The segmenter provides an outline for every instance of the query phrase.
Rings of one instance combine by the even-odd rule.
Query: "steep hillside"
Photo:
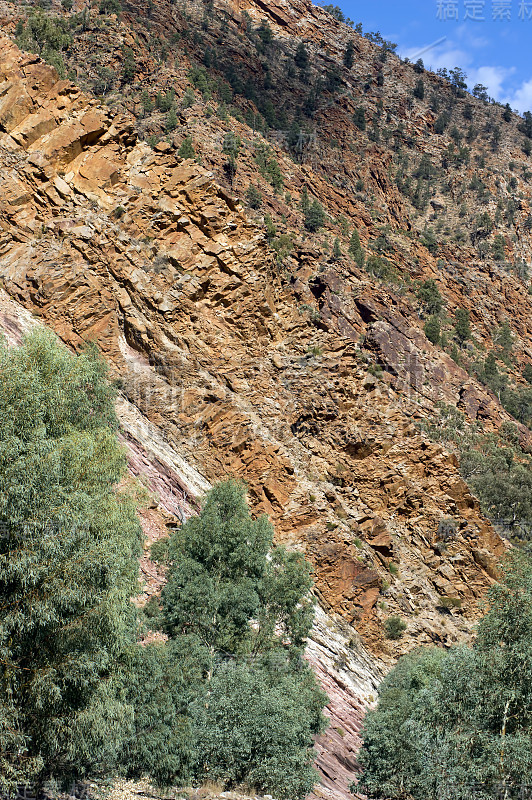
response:
[[[471,97],[437,76],[421,73],[312,5],[296,1],[276,6],[256,3],[177,5],[127,2],[120,17],[50,6],[69,31],[60,60],[43,39],[41,52],[96,98],[12,42],[31,45],[19,6],[1,3],[0,128],[0,214],[1,326],[15,341],[25,327],[40,319],[76,350],[85,339],[96,339],[110,363],[121,395],[119,412],[131,469],[153,492],[152,507],[142,513],[149,542],[193,512],[207,486],[229,475],[247,480],[254,512],[270,515],[279,540],[302,550],[313,563],[320,609],[308,655],[331,698],[332,726],[317,745],[323,780],[315,795],[342,798],[356,773],[355,756],[363,708],[374,699],[377,682],[402,651],[423,643],[450,645],[469,636],[505,545],[460,474],[457,455],[424,434],[449,439],[440,403],[457,410],[468,431],[513,432],[515,457],[524,459],[532,443],[524,368],[532,363],[531,297],[524,263],[531,259],[527,146],[516,116],[502,121],[503,110]],[[429,313],[421,285],[432,278],[444,305],[437,317],[445,340],[429,341],[423,330]],[[517,413],[486,378],[485,358],[493,350],[497,371],[522,401]],[[311,231],[300,206],[305,190],[326,209],[324,224]],[[408,626],[402,639],[386,639],[384,621],[397,614]],[[457,308],[469,310],[472,334],[460,341],[453,317]],[[144,559],[145,597],[159,590],[163,577]],[[347,254],[354,228],[361,239],[365,266]],[[500,328],[508,321],[513,339],[510,348],[500,345]],[[190,136],[197,160],[178,155],[185,138]],[[354,40],[353,67],[344,65],[345,48]],[[453,116],[436,135],[437,120],[447,110]],[[166,111],[150,108],[159,93],[159,107],[171,88]],[[421,74],[425,98],[412,97]]]

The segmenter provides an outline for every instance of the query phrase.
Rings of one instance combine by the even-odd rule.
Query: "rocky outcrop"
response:
[[[122,112],[114,114],[3,36],[0,77],[0,325],[13,342],[36,320],[50,327],[73,349],[94,338],[107,358],[119,390],[118,409],[132,475],[143,477],[153,496],[141,517],[149,543],[197,510],[202,493],[214,482],[231,475],[246,480],[254,513],[267,513],[275,524],[276,539],[304,552],[314,565],[319,612],[308,656],[330,697],[331,727],[316,745],[323,779],[315,797],[345,798],[356,771],[356,753],[364,708],[375,700],[378,681],[397,657],[414,645],[435,643],[447,646],[469,637],[504,546],[459,475],[455,456],[424,437],[414,425],[440,399],[463,406],[469,416],[495,429],[507,416],[496,401],[423,337],[420,319],[402,294],[340,264],[324,268],[312,242],[293,249],[291,279],[287,281],[268,246],[261,227],[249,218],[236,194],[216,180],[220,141],[213,142],[216,120],[205,136],[205,166],[178,157],[172,144],[153,148],[136,137],[134,119]],[[257,16],[267,13],[285,37],[316,34],[325,11],[300,3],[245,6]],[[372,222],[340,189],[305,167],[288,166],[297,192],[302,178],[334,208]],[[408,632],[396,643],[384,639],[382,622],[395,613],[406,619]],[[146,557],[142,563],[145,597],[158,591],[164,578]],[[374,181],[390,198],[390,218],[400,214],[400,204],[383,171],[374,166]],[[495,302],[489,286],[474,323],[487,329],[499,311],[481,312]],[[437,538],[438,521],[449,516],[456,520],[456,535],[444,544]],[[368,352],[385,367],[382,379],[368,373]],[[432,275],[430,258],[425,265],[410,265],[413,275]],[[504,284],[508,299],[517,301],[517,283]],[[519,329],[525,342],[528,322],[521,312]],[[242,181],[251,168],[249,159],[239,168]],[[442,607],[441,597],[453,597],[453,609]],[[449,278],[449,298],[456,289]]]

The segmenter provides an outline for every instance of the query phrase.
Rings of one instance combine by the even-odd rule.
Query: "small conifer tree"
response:
[[[297,47],[294,59],[296,66],[303,71],[307,70],[309,65],[309,58],[307,50],[304,43],[300,42]]]
[[[460,308],[455,310],[455,334],[460,344],[463,345],[471,335],[471,330],[469,316],[469,311]]]
[[[196,101],[194,93],[192,89],[188,87],[185,92],[183,96],[182,103],[182,107],[185,109],[189,108],[194,105],[195,101]]]
[[[168,112],[165,122],[165,129],[168,133],[174,131],[177,126],[178,122],[176,110],[173,105]]]
[[[436,345],[440,342],[441,330],[439,318],[435,315],[432,315],[426,322],[424,327],[424,331],[426,336],[432,343]]]
[[[363,107],[357,107],[353,114],[353,121],[356,126],[362,131],[366,130],[366,122],[365,111]]]
[[[183,141],[178,151],[178,155],[185,159],[195,158],[195,151],[193,145],[191,136],[187,136]]]
[[[122,83],[128,84],[132,83],[135,77],[136,71],[136,63],[134,57],[133,51],[129,48],[124,48],[124,58],[122,68],[122,72],[121,77]]]
[[[316,232],[325,224],[325,213],[322,206],[316,198],[310,205],[304,219],[305,228],[311,232]]]
[[[344,53],[343,60],[344,65],[348,70],[352,69],[354,62],[354,42],[350,41],[347,46]]]
[[[423,79],[419,78],[416,82],[413,91],[413,96],[418,99],[423,100],[425,95],[425,91]]]
[[[362,248],[358,232],[355,228],[352,235],[349,246],[349,252],[359,267],[362,268],[364,267],[365,257],[364,252]]]
[[[250,185],[246,192],[246,199],[248,204],[251,208],[256,210],[260,208],[262,204],[262,195],[254,185]]]
[[[331,260],[334,261],[338,261],[342,256],[342,254],[338,237],[336,237],[334,241],[333,247],[333,251],[331,256]]]
[[[300,202],[299,206],[304,216],[308,213],[310,206],[310,201],[307,188],[305,184],[302,190],[300,198]]]

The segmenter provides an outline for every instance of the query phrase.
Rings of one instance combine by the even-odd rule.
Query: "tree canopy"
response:
[[[489,796],[497,785],[518,786],[532,782],[532,574],[530,560],[522,551],[514,551],[507,558],[502,570],[501,582],[493,586],[489,593],[487,612],[480,622],[477,637],[472,647],[459,646],[446,651],[436,648],[424,648],[403,657],[382,684],[378,708],[367,716],[363,733],[364,742],[360,757],[363,768],[361,784],[371,797],[412,798],[423,800],[439,797],[446,785],[453,785],[453,798],[467,797],[472,784],[479,784],[478,797]]]
[[[0,348],[0,665],[0,790],[6,791],[18,782],[37,782],[53,777],[61,780],[80,779],[116,756],[120,731],[131,723],[131,710],[116,691],[118,657],[134,638],[136,623],[129,598],[136,592],[140,530],[132,498],[114,488],[125,472],[125,457],[115,435],[114,395],[106,379],[106,368],[93,346],[76,358],[51,335],[40,330],[27,337],[20,348]]]
[[[246,501],[244,486],[232,480],[217,485],[207,496],[200,515],[189,520],[169,541],[168,578],[162,593],[161,626],[172,642],[204,655],[203,687],[190,709],[196,757],[194,773],[198,779],[214,779],[229,787],[243,782],[281,797],[302,797],[310,790],[317,777],[312,767],[312,737],[325,726],[321,710],[326,700],[306,662],[301,659],[302,650],[313,619],[313,605],[308,593],[312,584],[309,565],[301,554],[273,545],[273,528],[265,516],[252,520]]]

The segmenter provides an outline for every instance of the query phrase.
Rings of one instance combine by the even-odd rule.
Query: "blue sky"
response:
[[[380,31],[382,35],[398,44],[398,54],[417,60],[420,51],[426,67],[434,69],[460,67],[467,73],[469,88],[480,82],[488,87],[490,96],[521,112],[532,109],[532,0],[416,0],[404,3],[399,0],[378,0],[371,2],[335,1],[355,23],[361,22],[365,31]]]

